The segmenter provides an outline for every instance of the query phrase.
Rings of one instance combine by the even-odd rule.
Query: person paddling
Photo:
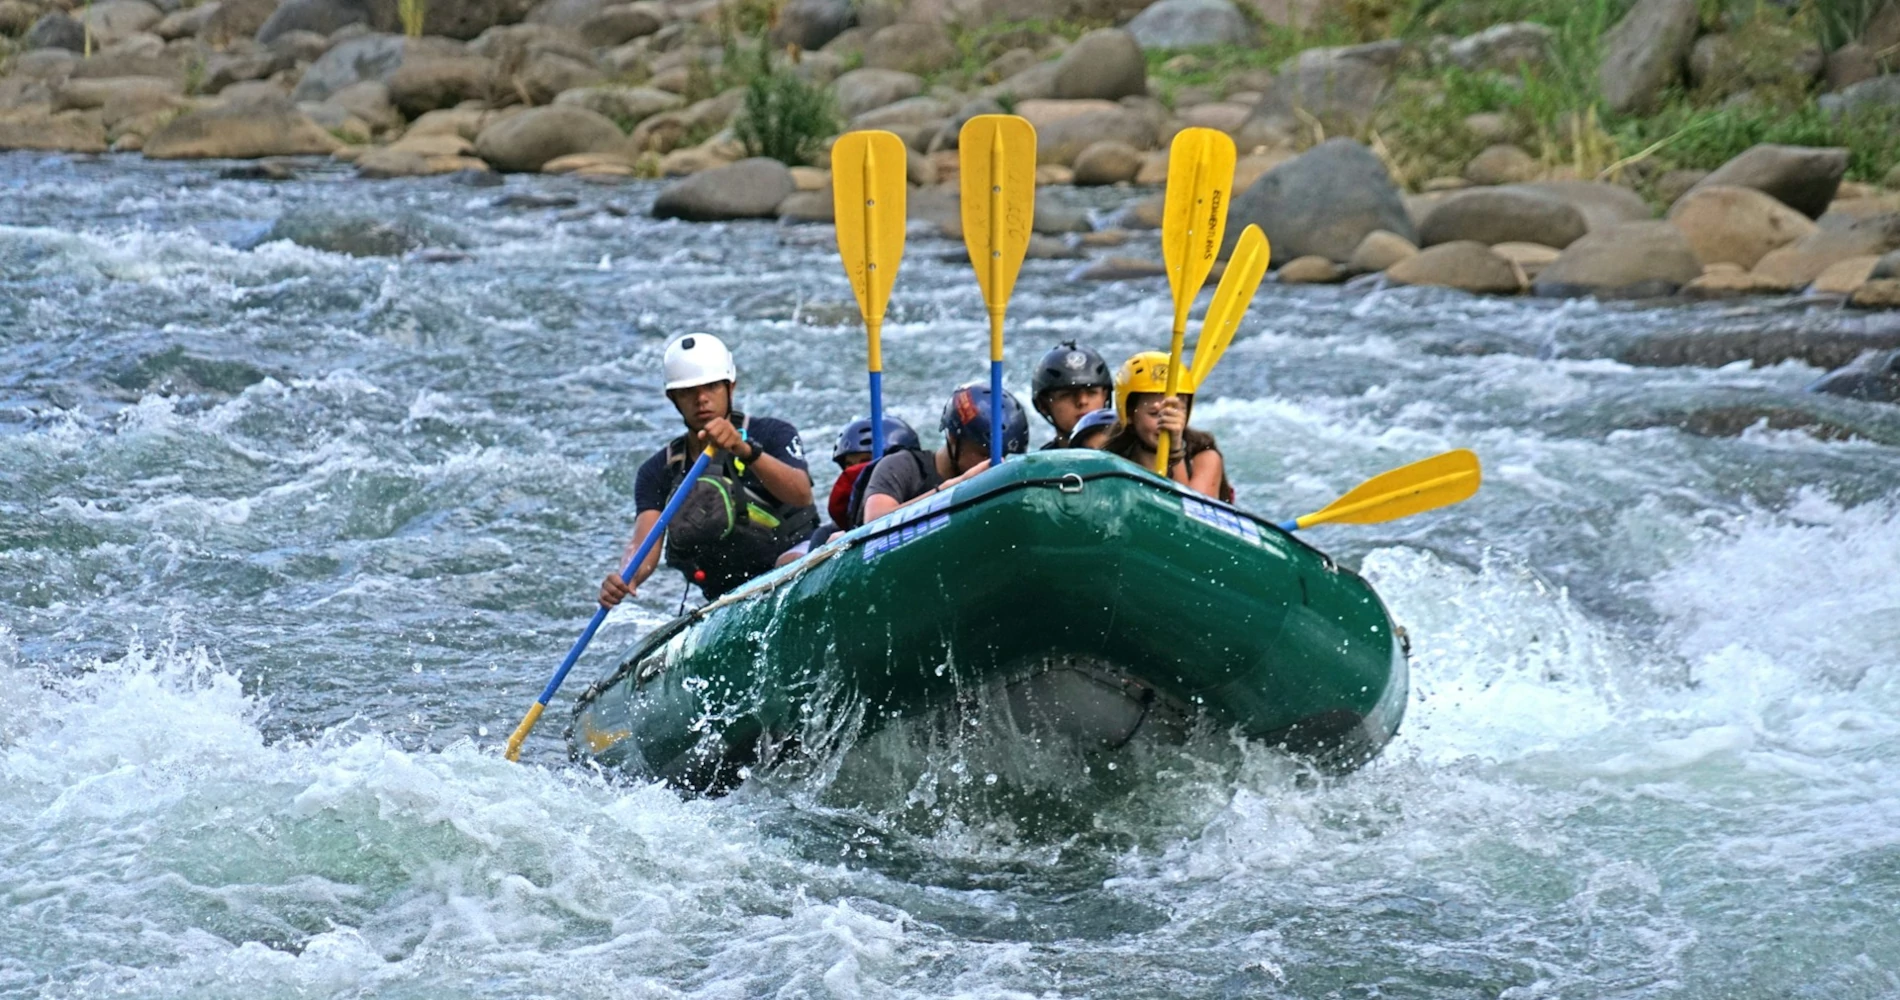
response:
[[[940,492],[975,476],[989,467],[991,424],[990,408],[991,392],[987,384],[974,381],[956,389],[946,404],[939,424],[946,440],[935,452],[899,451],[888,454],[863,474],[865,486],[856,522],[866,524],[911,502]],[[1015,396],[1005,392],[1003,399],[1005,454],[1022,454],[1027,450],[1028,428],[1026,416]]]
[[[1109,405],[1115,382],[1106,361],[1095,351],[1079,346],[1071,340],[1059,344],[1046,353],[1038,363],[1032,379],[1032,402],[1036,409],[1056,430],[1056,438],[1042,447],[1044,451],[1069,447],[1076,423],[1084,415]]]
[[[1187,426],[1193,394],[1185,392],[1173,398],[1166,397],[1168,356],[1160,351],[1138,353],[1125,361],[1116,378],[1116,410],[1121,424],[1102,448],[1145,468],[1154,469],[1158,439],[1164,429],[1170,438],[1169,477],[1213,498],[1232,504],[1235,492],[1225,475],[1223,457],[1212,435]]]
[[[634,536],[624,558],[629,558],[652,529],[667,501],[703,447],[714,446],[719,452],[681,505],[665,536],[667,564],[680,568],[710,601],[771,568],[780,554],[808,537],[817,523],[812,484],[797,429],[786,421],[741,413],[733,408],[737,369],[729,349],[715,336],[694,332],[669,343],[663,358],[664,388],[688,431],[652,454],[638,469],[634,488],[636,512]],[[628,585],[613,573],[600,585],[599,604],[610,609],[632,594],[656,570],[661,552],[655,547]]]
[[[863,473],[871,466],[872,430],[870,418],[860,418],[841,429],[834,449],[833,460],[841,470],[833,485],[826,508],[831,520],[820,525],[808,539],[792,547],[778,557],[777,566],[787,565],[800,559],[838,534],[857,526],[850,513],[860,504],[863,493]],[[885,416],[884,421],[886,443],[890,451],[905,450],[920,451],[923,445],[914,428],[900,418]]]

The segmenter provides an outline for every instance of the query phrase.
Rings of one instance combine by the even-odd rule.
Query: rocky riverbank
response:
[[[0,36],[9,37],[0,84],[0,148],[262,161],[254,176],[281,176],[279,157],[322,155],[350,163],[363,179],[449,174],[480,184],[505,171],[567,174],[609,185],[638,177],[678,177],[651,202],[653,215],[699,221],[759,218],[820,225],[831,221],[827,139],[843,129],[887,128],[910,145],[913,225],[958,236],[956,131],[975,114],[1014,111],[1038,127],[1040,184],[1127,187],[1128,203],[1100,233],[1083,214],[1048,203],[1038,216],[1038,257],[1119,244],[1157,223],[1168,139],[1183,126],[1207,126],[1231,133],[1242,151],[1229,233],[1256,222],[1269,234],[1281,283],[1375,282],[1443,286],[1480,294],[1644,298],[1806,294],[1864,309],[1900,306],[1900,163],[1868,163],[1884,149],[1758,144],[1712,170],[1661,169],[1653,148],[1598,166],[1596,112],[1563,120],[1568,136],[1531,135],[1522,117],[1483,111],[1452,120],[1453,137],[1416,134],[1392,110],[1443,116],[1449,99],[1428,74],[1529,89],[1561,54],[1558,31],[1527,21],[1470,33],[1300,48],[1272,65],[1256,65],[1266,43],[1328,16],[1324,0],[1235,5],[1228,0],[1059,0],[1025,5],[726,0],[474,0],[458,3],[381,0],[105,0],[74,8],[59,0],[0,0]],[[1634,115],[1687,86],[1734,104],[1791,80],[1809,107],[1839,118],[1899,107],[1900,0],[1885,5],[1854,39],[1833,48],[1749,20],[1710,31],[1693,0],[1638,0],[1595,41],[1600,107]],[[1112,256],[1077,268],[1078,281],[1158,274],[1153,258]],[[1477,152],[1447,163],[1439,147]]]

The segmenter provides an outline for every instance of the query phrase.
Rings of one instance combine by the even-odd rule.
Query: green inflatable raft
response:
[[[982,692],[1003,697],[1017,723],[1111,752],[1141,732],[1184,732],[1198,717],[1343,772],[1372,758],[1398,730],[1408,693],[1405,636],[1365,580],[1266,520],[1192,492],[1105,452],[1062,449],[1015,459],[944,493],[835,538],[800,562],[769,574],[655,631],[580,698],[568,738],[575,757],[714,793],[799,751],[817,712],[870,731],[886,720],[957,709]]]

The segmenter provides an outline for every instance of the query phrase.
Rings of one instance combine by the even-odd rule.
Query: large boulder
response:
[[[1419,244],[1427,247],[1441,243],[1472,240],[1487,245],[1510,242],[1530,242],[1564,249],[1589,231],[1581,212],[1566,202],[1529,190],[1518,188],[1477,188],[1455,192],[1432,209],[1419,228]]]
[[[83,28],[89,30],[95,50],[114,44],[146,31],[157,24],[165,14],[146,0],[100,0],[79,9],[79,20]]]
[[[774,217],[779,206],[796,191],[796,186],[788,167],[775,160],[759,157],[704,171],[672,185],[661,192],[652,205],[651,214],[657,218],[677,218],[689,221],[710,221]]]
[[[535,104],[548,104],[565,91],[598,85],[606,82],[606,76],[589,60],[578,58],[566,52],[549,49],[532,50],[526,62],[513,77],[512,81],[529,102]]]
[[[107,150],[106,129],[98,112],[71,111],[57,114],[29,110],[0,113],[0,151],[11,150],[62,151],[81,153],[103,153]]]
[[[1668,295],[1701,275],[1703,268],[1683,232],[1664,220],[1626,223],[1588,234],[1569,245],[1557,259],[1542,270],[1532,288],[1538,295],[1565,297],[1587,295],[1618,298]]]
[[[770,40],[777,46],[794,45],[808,51],[818,50],[854,25],[857,19],[856,5],[848,0],[791,0],[779,9],[777,22],[771,30]]]
[[[1760,259],[1751,272],[1767,285],[1785,290],[1805,288],[1830,266],[1854,257],[1883,255],[1900,248],[1900,213],[1890,213],[1863,219],[1842,227],[1822,227],[1788,245],[1769,252]]]
[[[1153,148],[1158,140],[1157,128],[1147,117],[1125,108],[1116,107],[1084,112],[1049,123],[1038,130],[1037,161],[1039,165],[1071,166],[1085,149],[1099,142],[1110,141],[1122,143],[1138,150]]]
[[[1521,290],[1517,271],[1510,262],[1483,243],[1471,241],[1455,241],[1434,246],[1398,261],[1386,271],[1387,278],[1399,284],[1438,286],[1485,294],[1514,294]]]
[[[954,106],[935,97],[919,96],[901,100],[854,117],[848,126],[849,130],[872,129],[884,129],[942,121],[950,117],[956,110]]]
[[[1858,117],[1863,115],[1887,113],[1900,106],[1900,72],[1895,72],[1854,83],[1845,87],[1837,94],[1824,95],[1816,101],[1822,109],[1836,116]]]
[[[1900,403],[1900,350],[1887,351],[1869,351],[1847,365],[1829,373],[1807,387],[1808,392],[1834,395],[1871,402]]]
[[[405,117],[414,118],[433,110],[452,108],[466,100],[485,98],[496,90],[499,84],[497,69],[491,61],[478,56],[418,54],[407,58],[386,77],[385,85],[390,99]],[[351,86],[358,87],[379,81],[368,80]]]
[[[1512,185],[1513,189],[1549,197],[1569,204],[1581,214],[1588,230],[1595,231],[1626,222],[1647,220],[1654,217],[1647,203],[1640,195],[1623,186],[1593,181],[1571,180],[1545,180]]]
[[[1309,118],[1319,120],[1329,131],[1356,132],[1370,120],[1388,92],[1395,67],[1404,52],[1404,45],[1396,40],[1354,46],[1306,49],[1283,63],[1268,83],[1256,107],[1254,119],[1261,127],[1291,133],[1303,131]]]
[[[1826,65],[1826,52],[1811,32],[1787,26],[1773,28],[1757,26],[1746,39],[1723,33],[1705,35],[1695,42],[1687,61],[1689,79],[1701,92],[1714,96],[1727,96],[1756,88],[1805,87],[1821,74]]]
[[[1332,139],[1265,173],[1234,200],[1227,224],[1223,256],[1230,252],[1247,224],[1259,224],[1270,241],[1274,261],[1279,264],[1302,256],[1317,255],[1339,262],[1347,262],[1367,235],[1379,229],[1416,242],[1416,234],[1399,192],[1381,160],[1366,147],[1352,139]]]
[[[74,52],[82,52],[86,44],[85,28],[79,21],[59,11],[52,11],[39,18],[26,33],[22,40],[23,45],[27,50],[50,49],[62,49]]]
[[[283,0],[256,31],[255,38],[260,42],[268,44],[277,38],[292,31],[305,31],[327,36],[350,24],[368,24],[372,18],[368,0]]]
[[[842,74],[832,85],[839,112],[848,119],[880,107],[921,94],[924,88],[922,79],[914,74],[895,70],[871,68],[862,68]]]
[[[945,28],[938,24],[900,23],[882,29],[873,34],[865,48],[865,66],[926,75],[950,68],[961,62],[963,56]]]
[[[1132,181],[1141,166],[1141,152],[1128,144],[1113,140],[1103,140],[1090,144],[1074,160],[1074,183],[1081,186],[1110,185]]]
[[[1842,148],[1825,148],[1761,144],[1750,148],[1713,171],[1698,184],[1698,188],[1722,185],[1745,187],[1762,191],[1811,218],[1818,218],[1834,198],[1848,165],[1849,150]]]
[[[1161,50],[1220,45],[1247,46],[1255,43],[1256,33],[1252,25],[1230,0],[1160,0],[1137,15],[1125,28],[1143,50]]]
[[[327,154],[342,145],[284,98],[273,98],[232,105],[219,105],[188,111],[147,137],[143,147],[144,156],[154,159],[234,158],[245,159],[273,156]]]
[[[594,48],[611,48],[656,33],[665,23],[666,9],[658,3],[642,0],[642,2],[620,3],[605,7],[582,23],[576,31],[585,44]]]
[[[1480,72],[1489,70],[1516,75],[1524,66],[1540,66],[1548,61],[1556,33],[1545,25],[1529,21],[1498,24],[1475,34],[1459,39],[1446,47],[1445,56],[1448,61],[1468,71]]]
[[[387,81],[403,63],[406,55],[411,51],[410,40],[398,35],[382,34],[358,37],[343,42],[331,48],[305,70],[293,94],[295,101],[321,101],[345,87],[367,80]]]
[[[269,20],[278,7],[276,0],[211,0],[213,1],[178,13],[189,15],[198,11],[204,11],[199,28],[193,33],[201,41],[217,49],[224,49],[242,41],[252,40]],[[162,38],[165,31],[159,31]]]
[[[1683,231],[1702,264],[1731,263],[1750,270],[1768,253],[1811,234],[1818,228],[1812,220],[1758,189],[1726,185],[1696,188],[1677,202],[1669,211],[1668,220]]]
[[[509,172],[535,172],[548,161],[574,153],[605,151],[623,143],[626,138],[612,120],[587,109],[570,105],[553,105],[531,109],[497,121],[484,128],[476,139],[476,154],[498,170]]]
[[[685,107],[685,100],[678,95],[653,88],[607,85],[570,90],[559,95],[553,102],[557,105],[569,105],[581,107],[609,118],[629,132],[641,122],[656,114]]]
[[[1409,239],[1383,230],[1375,230],[1365,236],[1354,250],[1347,263],[1350,270],[1359,273],[1368,273],[1385,271],[1402,261],[1419,253],[1418,247]]]
[[[1055,64],[1052,96],[1063,99],[1095,98],[1113,100],[1147,93],[1145,60],[1140,47],[1126,30],[1105,28],[1087,33],[1070,45]]]
[[[116,98],[141,103],[153,102],[162,103],[161,98],[181,97],[182,91],[178,82],[168,77],[140,77],[68,80],[53,89],[53,111],[100,109]]]
[[[1598,81],[1606,106],[1616,114],[1652,112],[1663,89],[1681,79],[1684,64],[1696,36],[1700,22],[1697,0],[1640,0],[1602,39]]]

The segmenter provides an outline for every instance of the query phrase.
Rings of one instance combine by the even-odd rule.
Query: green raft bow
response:
[[[811,715],[848,698],[868,732],[890,719],[953,709],[974,690],[1000,690],[1036,724],[1112,751],[1145,727],[1175,726],[1204,712],[1212,722],[1343,772],[1372,759],[1398,729],[1407,697],[1404,638],[1367,582],[1270,523],[1099,451],[1069,450],[1031,454],[836,538],[798,563],[768,574],[654,632],[580,699],[568,737],[574,755],[705,792],[730,788],[752,767],[793,753]]]

